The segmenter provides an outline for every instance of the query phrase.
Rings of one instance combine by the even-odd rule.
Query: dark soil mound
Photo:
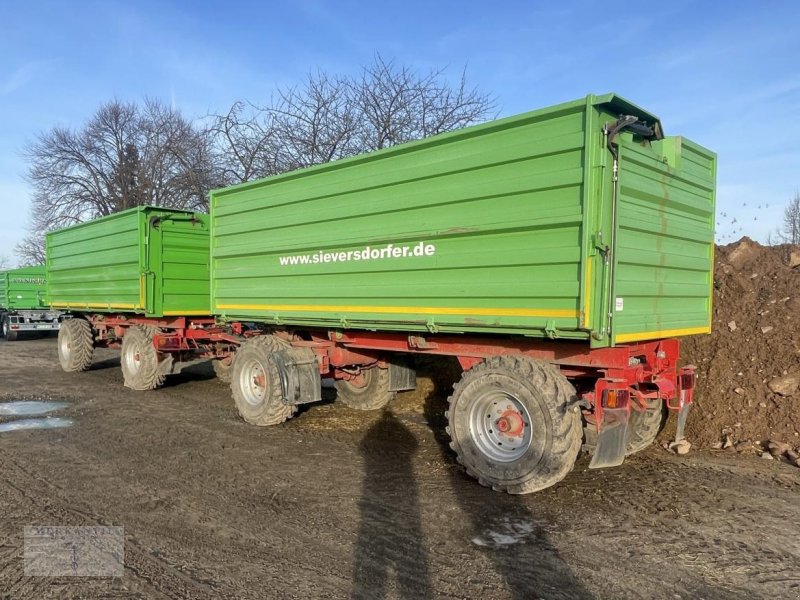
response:
[[[733,244],[717,247],[714,282],[713,331],[711,335],[694,336],[683,340],[683,361],[697,365],[699,378],[695,406],[688,425],[687,436],[696,447],[711,447],[726,439],[733,442],[780,440],[795,446],[800,445],[800,285],[800,266],[792,267],[793,263],[800,262],[800,250],[790,245],[764,247],[747,238]]]

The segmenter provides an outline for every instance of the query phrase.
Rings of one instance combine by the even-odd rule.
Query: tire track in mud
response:
[[[6,481],[5,489],[10,490],[19,498],[18,505],[26,507],[24,518],[28,523],[19,524],[18,520],[10,519],[3,520],[3,527],[7,530],[16,526],[19,531],[15,534],[13,529],[7,533],[8,539],[21,538],[21,529],[33,519],[32,511],[40,519],[47,520],[36,524],[62,526],[113,525],[90,510],[73,502],[68,507],[63,501],[65,491],[23,468],[0,450],[0,457]],[[123,597],[140,598],[170,598],[174,600],[214,596],[215,592],[211,586],[190,576],[144,549],[133,537],[126,533],[125,546],[125,586],[132,585],[131,594]],[[12,549],[17,558],[3,563],[4,569],[11,570],[18,585],[9,590],[14,598],[40,598],[43,590],[50,585],[49,578],[25,577],[21,556],[21,546]],[[86,579],[69,579],[60,591],[68,595],[77,587],[85,585]],[[104,587],[92,580],[91,588]],[[103,594],[113,590],[102,589]],[[107,582],[115,583],[110,577]],[[128,576],[133,574],[133,582]],[[5,571],[0,576],[5,577]]]
[[[231,557],[244,555],[243,546],[252,548],[256,553],[269,557],[276,574],[259,573],[262,584],[271,580],[281,589],[291,582],[281,578],[280,573],[290,573],[295,564],[288,558],[282,558],[287,543],[306,548],[316,548],[309,555],[314,564],[304,566],[306,577],[335,584],[340,589],[350,587],[349,579],[335,566],[342,553],[342,547],[319,547],[318,534],[307,531],[307,523],[318,524],[316,519],[304,520],[302,506],[278,493],[259,495],[250,502],[242,502],[243,495],[232,485],[228,494],[207,489],[197,495],[202,505],[176,491],[150,485],[142,481],[140,470],[130,471],[127,477],[109,461],[89,462],[82,457],[98,458],[95,452],[100,446],[80,444],[60,450],[60,457],[83,486],[95,490],[124,490],[124,502],[112,496],[94,496],[94,506],[109,505],[108,513],[122,514],[122,521],[114,524],[126,526],[126,553],[129,543],[139,560],[132,563],[126,556],[126,568],[145,580],[158,582],[158,591],[171,598],[223,597],[240,598],[261,595],[255,590],[243,590],[234,578],[208,568],[209,564],[231,567]],[[58,524],[73,524],[66,516],[79,517],[95,522],[94,513],[84,508],[74,489],[69,489],[38,477],[16,464],[15,474],[27,474],[27,479],[40,482],[36,492],[51,498],[70,497],[69,507],[50,515],[66,519]],[[166,540],[180,544],[177,552],[170,544],[157,550],[148,549],[142,539]],[[269,530],[261,535],[257,529],[248,528],[248,521],[268,524]],[[229,510],[232,504],[241,510],[241,518],[232,519]],[[202,549],[204,561],[198,563],[194,549]],[[163,573],[166,568],[168,577],[150,576],[150,572]],[[262,499],[264,503],[256,507],[255,501]],[[86,436],[89,440],[98,441],[92,436]]]
[[[653,449],[647,455],[633,459],[626,470],[587,472],[568,481],[566,487],[570,495],[583,496],[591,505],[591,520],[578,516],[564,542],[581,544],[587,554],[589,573],[603,569],[601,558],[607,548],[623,548],[618,564],[620,587],[627,587],[629,596],[636,597],[637,566],[642,572],[657,572],[666,589],[685,595],[731,599],[800,597],[800,540],[786,531],[786,521],[797,522],[800,517],[800,505],[797,501],[800,479],[785,466],[779,474],[760,473],[754,469],[701,461],[690,464]],[[764,490],[774,476],[789,484],[780,489],[770,486],[772,497],[763,498]]]

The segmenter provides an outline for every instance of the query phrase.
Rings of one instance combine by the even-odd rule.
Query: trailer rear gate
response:
[[[211,292],[213,312],[229,320],[250,320],[278,324],[405,331],[494,333],[590,340],[593,346],[710,331],[715,155],[681,137],[643,136],[623,130],[609,149],[604,127],[629,114],[659,133],[658,118],[612,94],[587,98],[373,153],[212,192]],[[615,192],[613,148],[619,156],[619,181]]]

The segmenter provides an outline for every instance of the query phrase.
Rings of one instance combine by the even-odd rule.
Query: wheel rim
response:
[[[5,337],[7,337],[9,329],[9,326],[7,321],[3,321],[2,324],[2,329],[4,338]]]
[[[254,407],[262,405],[267,395],[266,371],[262,363],[255,359],[250,359],[243,364],[239,373],[239,384],[244,400],[250,405]]]
[[[523,456],[531,446],[532,438],[531,418],[527,409],[514,395],[501,391],[494,391],[485,394],[474,402],[470,410],[469,420],[471,436],[478,450],[489,459],[496,462],[514,462]]]
[[[65,335],[61,337],[59,345],[59,351],[61,356],[64,360],[68,360],[71,352],[71,343],[67,336]]]
[[[141,354],[138,346],[132,345],[125,349],[123,360],[127,371],[133,374],[137,373],[141,367]]]

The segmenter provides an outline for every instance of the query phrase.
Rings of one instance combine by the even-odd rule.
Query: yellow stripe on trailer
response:
[[[711,333],[711,326],[703,327],[665,330],[646,332],[640,332],[615,335],[615,341],[620,343],[645,340],[664,339],[664,338],[677,337],[699,334]]]
[[[245,311],[249,310],[264,311],[329,312],[344,313],[356,313],[419,314],[434,315],[438,314],[455,315],[505,316],[520,317],[573,318],[578,318],[579,314],[577,310],[563,309],[534,309],[512,308],[470,308],[383,306],[325,305],[284,305],[250,304],[222,304],[216,306],[216,310]]]
[[[54,301],[50,303],[52,308],[63,309],[61,308],[70,309],[82,309],[86,308],[103,309],[130,310],[136,310],[139,308],[134,304],[108,304],[74,303],[70,303]]]

